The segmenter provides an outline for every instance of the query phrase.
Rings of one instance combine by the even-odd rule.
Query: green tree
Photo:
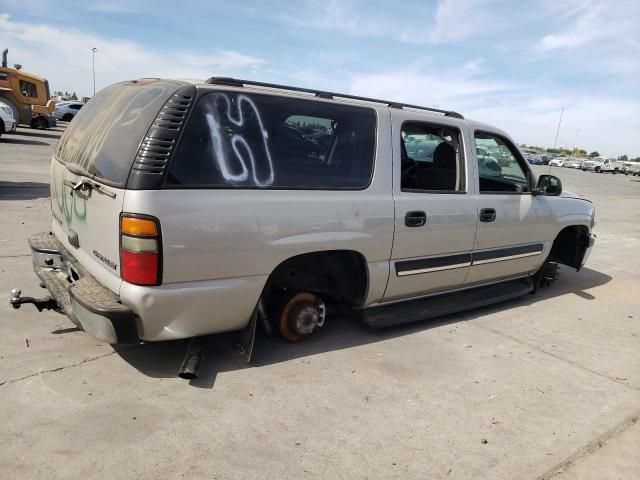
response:
[[[589,154],[589,157],[593,158],[601,156],[599,155],[601,154],[597,151],[594,151]]]
[[[618,156],[618,160],[623,161],[628,161],[628,157],[625,153],[625,155],[623,155],[619,157]]]

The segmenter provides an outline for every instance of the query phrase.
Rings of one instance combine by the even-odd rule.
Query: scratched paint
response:
[[[264,187],[272,185],[274,181],[274,172],[272,158],[268,143],[269,136],[265,128],[258,108],[252,100],[246,95],[237,95],[234,103],[228,94],[216,94],[205,115],[206,120],[209,127],[213,148],[215,163],[225,181],[232,184],[237,183],[246,183],[249,179],[255,186]],[[258,151],[254,151],[245,135],[246,130],[252,131],[248,122],[248,117],[252,118],[256,124],[257,132],[262,140],[258,146]]]

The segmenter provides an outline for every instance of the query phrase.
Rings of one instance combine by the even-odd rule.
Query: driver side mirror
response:
[[[541,175],[538,180],[537,187],[535,193],[543,195],[552,196],[559,196],[562,192],[562,185],[560,180],[558,177],[551,175]]]

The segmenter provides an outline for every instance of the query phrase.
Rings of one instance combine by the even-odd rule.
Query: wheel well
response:
[[[68,122],[72,120],[73,118],[73,114],[69,113],[68,113],[64,115],[62,119],[64,121],[68,121]]]
[[[269,277],[263,291],[263,299],[266,304],[283,293],[290,292],[310,292],[339,303],[344,303],[354,305],[360,305],[365,301],[368,285],[368,276],[366,262],[363,256],[359,252],[348,250],[332,250],[302,254],[290,258],[284,261],[276,267]]]
[[[587,227],[580,225],[566,227],[561,230],[554,241],[549,257],[550,261],[557,262],[580,270],[584,256],[588,247],[589,232]]]

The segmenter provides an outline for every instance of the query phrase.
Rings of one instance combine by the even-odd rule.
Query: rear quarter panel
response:
[[[163,247],[163,284],[249,277],[268,275],[283,261],[293,256],[309,252],[344,249],[357,251],[363,255],[368,264],[369,286],[367,304],[382,298],[388,277],[390,255],[393,238],[394,211],[392,195],[390,132],[388,111],[381,109],[378,113],[376,157],[373,177],[369,188],[361,191],[232,189],[173,189],[137,191],[126,191],[123,208],[125,212],[150,214],[158,218],[161,224]]]

